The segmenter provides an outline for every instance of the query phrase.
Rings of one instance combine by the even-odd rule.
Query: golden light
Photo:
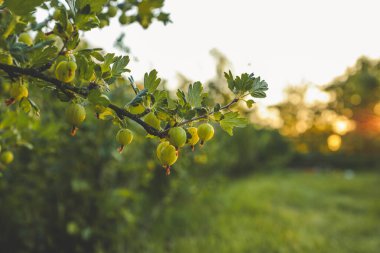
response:
[[[333,122],[332,127],[334,132],[340,135],[345,135],[346,133],[355,129],[355,123],[347,118],[343,116],[339,117]]]
[[[308,128],[308,126],[306,122],[304,121],[300,121],[296,123],[296,131],[301,134],[302,133],[304,133]]]
[[[340,136],[336,134],[331,134],[327,139],[327,143],[328,147],[331,151],[335,151],[339,150],[342,144],[342,141],[341,136]]]
[[[376,115],[380,116],[380,102],[379,102],[374,106],[373,110]]]

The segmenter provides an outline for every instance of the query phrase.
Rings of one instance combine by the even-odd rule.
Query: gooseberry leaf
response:
[[[130,70],[126,68],[129,62],[130,61],[129,56],[119,56],[114,58],[114,63],[112,67],[112,76],[115,77],[119,77],[122,73],[126,72],[130,72]]]
[[[178,101],[179,105],[184,106],[186,105],[184,104],[187,104],[186,96],[184,92],[182,90],[178,89],[176,94],[178,98]]]
[[[26,4],[25,0],[5,0],[3,4],[3,5],[9,9],[14,13],[17,15],[21,16],[26,15],[36,10],[35,9],[35,8],[41,5],[46,0],[28,0]]]
[[[110,104],[110,100],[109,99],[106,95],[102,94],[101,93],[99,90],[95,89],[93,90],[91,90],[88,96],[88,100],[92,103],[96,105],[101,105],[105,107],[106,107]]]
[[[147,73],[145,73],[144,78],[144,85],[145,89],[147,89],[149,93],[153,93],[157,88],[159,85],[161,81],[161,79],[159,78],[157,78],[157,72],[154,68],[149,74]]]
[[[40,110],[38,106],[34,101],[29,98],[28,99],[28,100],[31,106],[35,113],[35,115],[39,117],[40,115]]]
[[[252,107],[255,102],[251,99],[249,100],[248,101],[247,99],[246,104],[248,108],[252,108]]]
[[[145,97],[147,94],[147,89],[144,89],[140,91],[139,92],[128,104],[131,105],[135,105],[142,102],[144,96]]]
[[[255,77],[253,73],[249,74],[245,73],[240,76],[241,77],[237,76],[234,78],[231,71],[230,70],[227,74],[226,71],[224,74],[228,84],[229,89],[234,93],[237,94],[244,94],[248,92],[254,97],[258,98],[262,98],[266,97],[266,93],[264,92],[268,90],[268,85],[265,80],[261,80],[261,78],[259,77]]]
[[[188,102],[193,108],[197,108],[202,106],[202,98],[203,100],[202,94],[203,88],[201,83],[199,82],[195,82],[194,84],[190,84],[190,85],[188,89]]]
[[[256,77],[254,80],[253,85],[249,92],[251,92],[250,93],[252,97],[261,98],[265,98],[266,96],[265,90],[266,92],[268,89],[268,85],[265,80],[261,80],[261,78],[260,77]]]
[[[31,106],[27,98],[25,97],[21,99],[19,103],[19,107],[26,113],[29,113],[30,112],[32,107]]]
[[[84,8],[90,8],[90,13],[95,13],[99,12],[103,9],[103,5],[107,3],[109,1],[107,0],[76,0],[75,3],[77,10],[80,10]]]
[[[233,128],[236,127],[240,127],[238,128],[245,127],[247,124],[248,123],[246,118],[241,118],[237,112],[231,112],[224,114],[224,115],[223,119],[219,121],[221,128],[225,131],[231,136],[233,135]]]

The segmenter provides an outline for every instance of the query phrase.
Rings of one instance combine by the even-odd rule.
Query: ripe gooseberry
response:
[[[56,78],[61,81],[67,83],[69,83],[73,81],[75,77],[75,72],[77,68],[77,64],[75,62],[71,61],[62,61],[60,62],[59,62],[56,68],[55,73]]]
[[[194,151],[194,146],[198,143],[199,139],[198,133],[197,132],[197,128],[193,127],[189,127],[187,130],[191,136],[192,137],[188,138],[187,142],[190,146],[191,145],[192,150]]]
[[[5,164],[8,164],[12,163],[13,159],[14,161],[14,156],[12,152],[10,151],[6,151],[2,153],[0,159],[1,162]]]
[[[65,115],[67,122],[72,125],[71,135],[73,136],[75,135],[79,125],[85,120],[86,114],[85,108],[82,105],[73,103],[69,105],[69,106],[66,110]]]
[[[168,135],[170,143],[175,146],[177,150],[181,147],[185,145],[187,138],[186,131],[181,127],[174,127],[169,130]]]
[[[167,141],[163,141],[157,146],[156,153],[156,154],[159,160],[161,161],[161,157],[160,159],[161,153],[163,148],[171,144]]]
[[[16,102],[16,101],[20,101],[22,98],[27,97],[28,97],[28,89],[24,86],[26,85],[18,84],[13,84],[10,89],[10,95],[11,97],[5,101],[6,105],[8,105],[8,106]]]
[[[201,145],[205,144],[203,143],[210,140],[214,135],[214,129],[212,125],[208,123],[204,123],[199,126],[197,131],[199,138],[201,141]]]
[[[160,123],[161,123],[159,119],[157,118],[153,112],[151,112],[147,114],[144,118],[144,122],[151,126],[152,127],[156,129],[160,129],[161,128]]]
[[[172,145],[169,144],[169,142],[165,141],[163,142],[162,142],[158,145],[156,153],[161,163],[164,167],[166,170],[166,175],[170,175],[170,166],[174,164],[177,160],[178,157],[177,154],[176,148]]]
[[[120,154],[123,151],[124,147],[125,146],[131,143],[133,139],[133,134],[129,129],[123,128],[125,129],[120,129],[116,135],[116,139],[120,146],[118,150]]]

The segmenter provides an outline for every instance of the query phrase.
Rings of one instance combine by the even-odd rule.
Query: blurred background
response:
[[[203,148],[185,150],[168,178],[155,157],[156,143],[145,138],[144,133],[138,126],[131,126],[137,134],[134,143],[120,156],[114,138],[117,128],[110,122],[100,122],[89,115],[76,137],[72,138],[62,116],[65,104],[58,101],[54,104],[50,95],[30,90],[42,111],[40,120],[30,121],[25,114],[0,107],[1,119],[0,128],[24,129],[14,135],[19,136],[14,163],[3,169],[0,181],[0,252],[108,252],[367,252],[378,252],[380,245],[380,50],[380,35],[377,31],[380,18],[376,13],[380,6],[377,1],[247,1],[241,0],[231,5],[230,1],[181,1],[167,0],[166,11],[171,12],[173,23],[165,27],[156,23],[146,31],[134,25],[125,29],[112,22],[110,27],[89,32],[85,38],[92,45],[119,53],[128,51],[134,58],[131,67],[134,80],[140,80],[145,72],[155,68],[166,81],[161,84],[170,89],[185,88],[193,81],[200,80],[205,84],[211,97],[222,102],[231,98],[222,72],[232,69],[235,74],[246,71],[262,76],[270,86],[268,97],[260,100],[250,109],[240,103],[235,107],[253,123],[244,129],[236,129],[233,138],[216,128],[216,137]],[[110,98],[122,104],[133,92],[120,83],[111,91]],[[124,43],[128,48],[113,47],[120,33],[125,33]],[[8,84],[2,82],[0,88],[5,91]]]

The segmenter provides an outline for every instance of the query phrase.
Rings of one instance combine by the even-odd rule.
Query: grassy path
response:
[[[380,174],[360,174],[349,180],[344,178],[343,174],[337,173],[310,174],[304,173],[292,173],[284,175],[259,175],[219,186],[213,189],[203,190],[193,198],[177,205],[166,213],[165,219],[160,219],[160,224],[155,224],[157,230],[153,232],[147,251],[158,252],[179,252],[183,253],[214,252],[261,252],[266,253],[279,252],[319,252],[346,253],[350,252],[365,253],[380,253]]]

